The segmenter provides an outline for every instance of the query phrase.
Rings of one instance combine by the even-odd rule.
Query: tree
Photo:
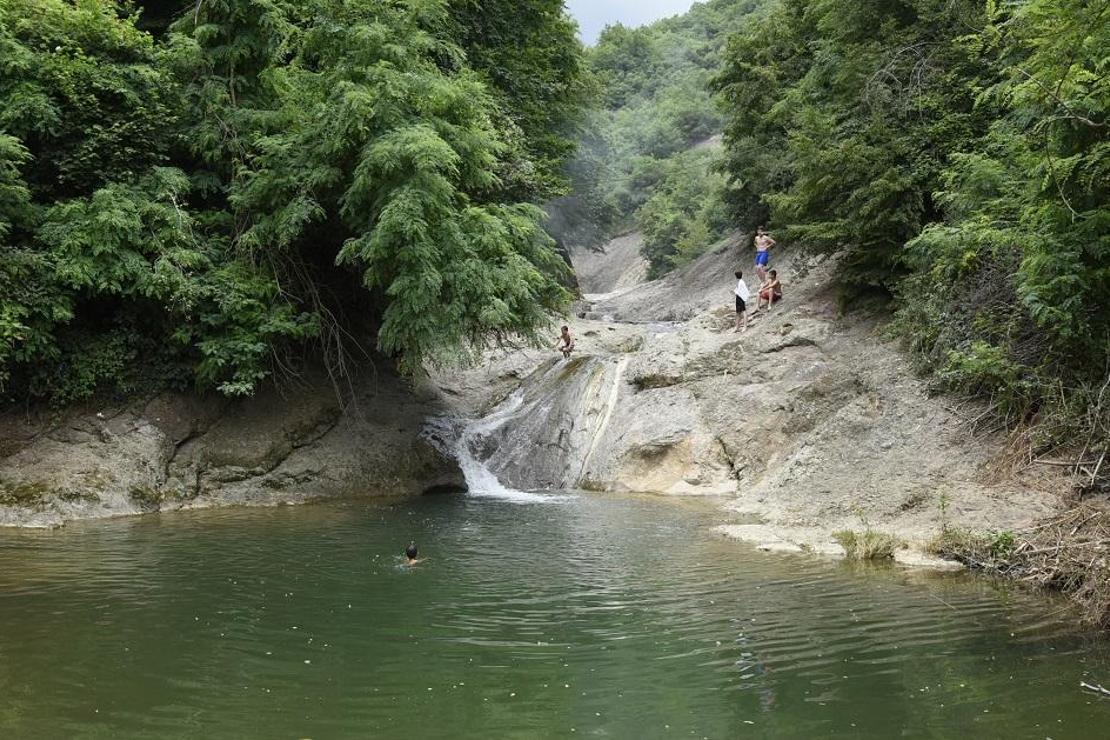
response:
[[[501,138],[511,147],[501,155],[505,165],[498,170],[501,194],[516,200],[539,202],[567,193],[568,181],[562,168],[575,151],[585,108],[593,101],[597,87],[588,70],[575,23],[567,14],[562,0],[453,0],[448,3],[454,40],[464,52],[467,63],[490,88],[507,120],[496,120]]]
[[[567,157],[566,133],[583,103],[573,28],[552,3],[534,2],[535,22],[527,33],[458,46],[459,21],[446,2],[347,0],[204,0],[165,26],[172,3],[149,3],[157,38],[139,28],[139,16],[109,0],[12,0],[0,7],[0,365],[0,382],[7,396],[46,396],[61,404],[110,388],[119,392],[191,382],[232,394],[250,394],[279,368],[295,372],[302,356],[323,356],[333,371],[342,373],[354,347],[374,342],[408,372],[417,372],[428,362],[471,357],[489,342],[533,338],[570,296],[559,284],[566,271],[529,200],[554,191],[560,162]],[[529,84],[496,87],[494,70],[529,33],[545,40],[515,68],[531,75]],[[469,52],[489,68],[478,73],[468,63]]]

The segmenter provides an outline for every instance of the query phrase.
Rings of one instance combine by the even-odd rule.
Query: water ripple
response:
[[[807,557],[771,558],[710,534],[716,514],[680,502],[575,494],[531,499],[443,498],[388,504],[348,502],[291,509],[214,512],[81,524],[56,532],[15,533],[0,540],[0,726],[0,736],[271,736],[566,737],[571,729],[616,737],[737,736],[758,722],[765,736],[891,737],[928,728],[939,737],[973,731],[979,736],[1042,734],[1036,725],[1067,718],[1053,736],[1082,736],[1110,721],[1110,710],[1075,691],[1080,676],[1110,673],[1106,648],[1075,632],[1059,604],[961,575],[919,577],[894,569],[859,569]],[[413,569],[400,565],[399,549],[416,539],[428,560]]]

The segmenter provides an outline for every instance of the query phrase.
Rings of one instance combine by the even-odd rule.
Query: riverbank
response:
[[[609,251],[574,255],[580,280],[594,292],[585,294],[571,323],[579,347],[567,362],[548,349],[496,352],[476,369],[435,373],[416,388],[385,372],[360,379],[357,401],[342,409],[325,380],[239,402],[170,394],[118,406],[72,409],[62,416],[6,414],[0,436],[0,524],[49,527],[71,519],[237,504],[270,505],[348,493],[416,495],[427,490],[462,490],[466,486],[449,441],[424,435],[429,418],[478,418],[500,408],[498,422],[472,439],[473,454],[503,485],[522,490],[569,489],[719,497],[722,506],[745,522],[719,531],[770,549],[840,553],[835,533],[877,531],[895,537],[898,557],[920,563],[940,531],[1019,532],[1059,510],[1066,482],[1055,469],[998,473],[1003,438],[972,434],[966,412],[931,394],[884,332],[882,307],[841,315],[832,282],[833,263],[777,256],[786,298],[742,333],[732,332],[732,271],[747,261],[738,236],[725,240],[693,263],[658,280],[646,281],[636,233],[613,240]]]
[[[733,333],[732,270],[750,261],[737,236],[724,241],[695,262],[656,281],[645,282],[634,233],[613,241],[610,252],[575,254],[580,282],[598,292],[585,295],[571,324],[579,345],[571,361],[558,360],[548,351],[493,355],[482,368],[433,378],[462,414],[481,415],[500,408],[505,418],[477,443],[477,453],[504,484],[521,489],[559,488],[717,496],[725,509],[751,523],[721,527],[720,532],[770,549],[842,553],[836,532],[884,532],[895,538],[897,557],[917,563],[935,563],[928,553],[940,531],[1019,532],[1059,510],[1067,480],[1052,468],[999,472],[1004,437],[974,434],[968,422],[975,410],[956,408],[949,399],[932,395],[884,331],[886,316],[882,306],[841,315],[832,279],[834,264],[781,255],[776,260],[785,287],[785,301],[755,318],[747,332]],[[516,410],[504,411],[504,401],[515,395]]]
[[[59,412],[10,410],[0,417],[0,526],[51,527],[73,520],[234,505],[259,506],[297,503],[335,495],[417,495],[428,490],[461,490],[465,484],[456,462],[427,442],[422,433],[426,418],[443,410],[433,389],[417,387],[387,372],[368,370],[351,385],[356,391],[341,403],[327,377],[306,377],[285,390],[271,388],[250,399],[232,400],[216,396],[169,393],[117,403],[89,404]]]

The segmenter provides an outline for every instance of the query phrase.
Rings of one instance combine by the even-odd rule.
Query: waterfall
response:
[[[533,404],[525,406],[523,389],[518,389],[484,418],[464,422],[453,448],[453,452],[466,481],[469,496],[496,498],[517,503],[555,503],[571,500],[574,496],[529,492],[512,489],[503,485],[483,461],[479,459],[475,451],[482,439],[509,421],[532,410]]]
[[[585,355],[566,360],[554,359],[541,365],[520,383],[519,387],[482,418],[469,420],[456,418],[434,420],[429,436],[443,452],[456,458],[471,495],[523,502],[566,500],[559,492],[573,490],[592,474],[595,466],[604,472],[608,452],[606,445],[625,380],[628,357]]]

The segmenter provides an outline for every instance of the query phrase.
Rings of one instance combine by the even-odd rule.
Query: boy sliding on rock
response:
[[[575,346],[575,342],[570,333],[568,326],[561,326],[561,334],[555,348],[562,352],[564,359],[569,358]]]
[[[735,308],[737,316],[734,332],[739,332],[747,329],[747,318],[746,311],[747,303],[750,299],[750,292],[743,278],[743,274],[741,270],[736,270],[735,275],[738,282],[734,290],[735,298]]]

